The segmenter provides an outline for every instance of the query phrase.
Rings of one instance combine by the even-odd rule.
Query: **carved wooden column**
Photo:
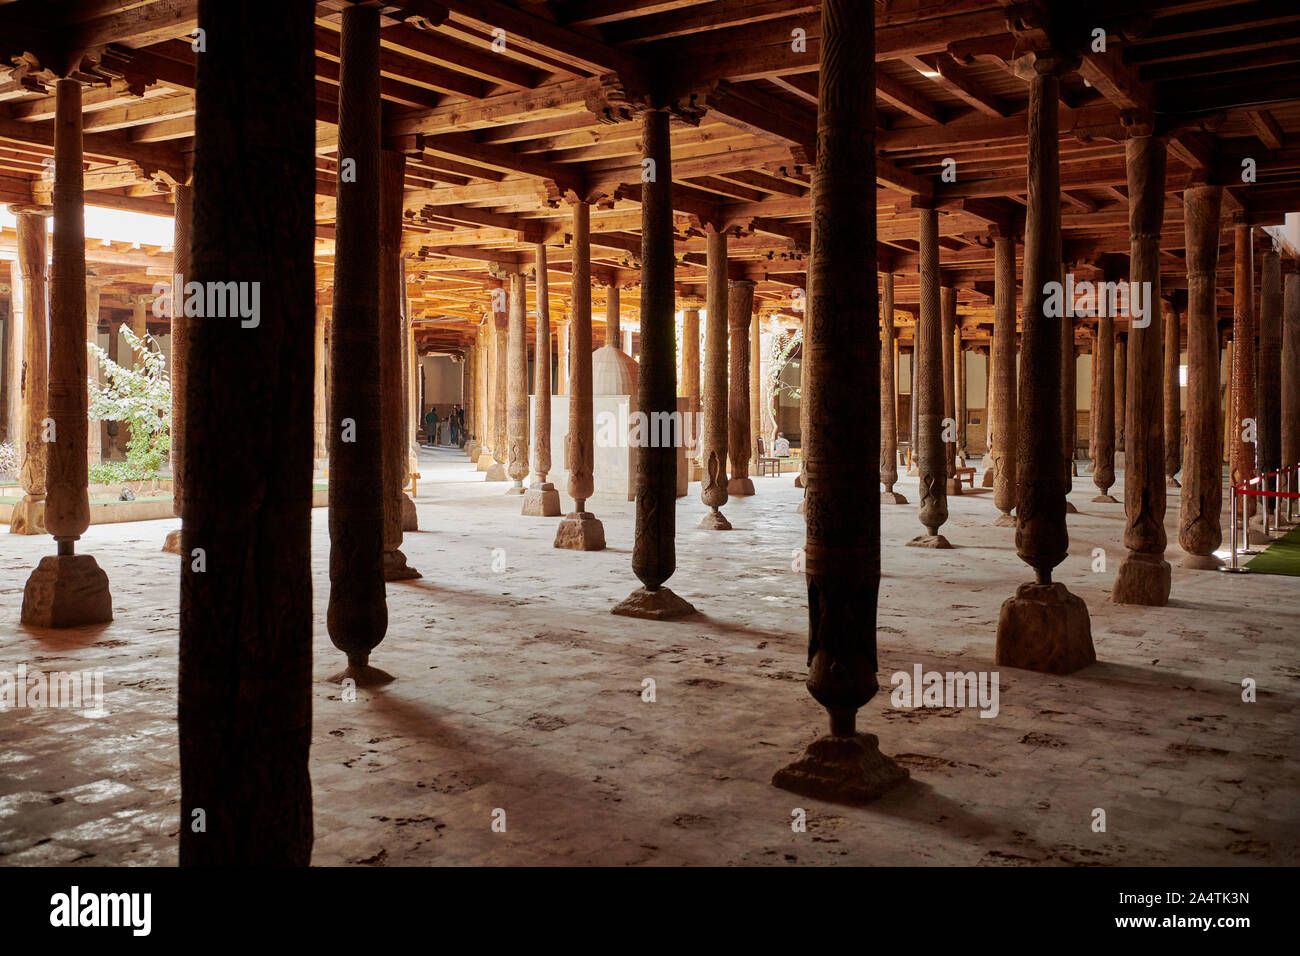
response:
[[[505,494],[524,495],[523,480],[527,477],[529,463],[528,379],[525,276],[515,273],[508,276],[508,287],[507,426],[508,474],[512,482]]]
[[[1181,352],[1181,330],[1177,305],[1172,301],[1163,302],[1164,316],[1163,388],[1164,444],[1164,472],[1169,487],[1181,487],[1176,475],[1182,466],[1182,431],[1179,371]]]
[[[1091,501],[1099,503],[1118,503],[1109,491],[1115,480],[1114,462],[1115,446],[1115,413],[1114,406],[1115,344],[1114,319],[1108,307],[1100,308],[1096,344],[1094,351],[1095,403],[1090,413],[1093,423],[1094,452],[1093,479],[1099,493]]]
[[[640,344],[637,407],[653,423],[657,417],[676,423],[676,349],[672,185],[668,111],[648,108],[642,112],[644,150],[654,172],[642,186],[642,226]],[[636,521],[632,569],[643,585],[611,610],[615,614],[660,620],[695,614],[695,608],[663,585],[675,572],[675,505],[677,489],[677,460],[681,437],[679,430],[671,425],[666,436],[651,423],[651,440],[636,449]]]
[[[88,270],[86,277],[86,339],[88,343],[98,343],[98,328],[100,313],[101,291],[109,280],[94,275]],[[102,463],[102,421],[92,421],[88,423],[87,442],[87,465],[92,468]],[[175,406],[176,402],[175,377],[173,371],[173,415],[170,435],[173,459],[172,474],[174,484],[177,471],[177,446],[178,430],[176,426]],[[88,358],[88,382],[99,384],[99,359]],[[179,498],[174,486],[175,513],[179,516]],[[173,347],[173,368],[175,364],[176,335],[173,330],[172,339]]]
[[[1118,453],[1126,450],[1125,440],[1127,405],[1127,359],[1128,331],[1120,333],[1117,329],[1114,362],[1114,403],[1116,446]]]
[[[1017,471],[1017,434],[1016,322],[1017,314],[1016,289],[1015,242],[1011,237],[999,236],[994,238],[994,323],[992,344],[993,358],[992,414],[993,444],[991,455],[994,473],[993,492],[994,504],[1002,514],[993,523],[998,526],[1016,526],[1016,519],[1011,515],[1016,503]]]
[[[328,314],[326,307],[317,304],[315,311],[314,340],[313,413],[314,422],[313,439],[314,469],[325,469],[328,465],[328,421],[326,371],[328,364],[327,336]]]
[[[1218,267],[1222,186],[1195,186],[1184,191],[1185,244],[1188,279],[1187,334],[1188,372],[1187,376],[1186,449],[1180,505],[1178,540],[1186,555],[1180,565],[1185,568],[1215,570],[1223,563],[1214,553],[1221,545],[1222,476],[1219,401],[1219,339],[1216,294],[1216,276]]]
[[[552,465],[551,450],[551,378],[552,357],[549,306],[549,283],[546,246],[538,242],[535,247],[536,259],[536,317],[534,368],[534,435],[533,460],[534,476],[523,499],[521,511],[523,515],[548,517],[561,516],[559,491],[547,478]]]
[[[1238,485],[1256,475],[1255,445],[1252,439],[1257,431],[1256,394],[1257,360],[1255,340],[1254,293],[1254,271],[1252,229],[1248,224],[1235,224],[1233,351],[1233,367],[1231,399],[1232,412],[1229,439],[1231,451],[1230,480],[1233,485]],[[1245,505],[1248,516],[1254,513],[1253,499],[1247,496]]]
[[[594,418],[592,384],[592,355],[589,203],[571,196],[573,212],[572,309],[570,329],[571,364],[569,381],[568,494],[574,501],[574,510],[563,518],[557,530],[554,546],[575,550],[602,550],[606,547],[603,525],[592,513],[586,511],[586,503],[594,491],[593,467],[594,457]]]
[[[382,430],[383,514],[383,572],[385,581],[407,580],[421,577],[420,573],[408,565],[401,548],[404,528],[405,487],[409,479],[409,442],[406,432],[407,401],[403,311],[405,296],[404,268],[401,256],[402,214],[405,156],[391,149],[380,152],[380,197],[379,226],[380,236],[378,341],[380,360],[380,421]]]
[[[1280,255],[1272,249],[1262,255],[1259,318],[1257,392],[1257,410],[1258,466],[1260,474],[1268,474],[1281,469],[1281,360],[1283,324],[1283,302]],[[1269,514],[1270,526],[1276,526],[1276,499],[1259,498],[1260,507]],[[1277,478],[1264,478],[1263,487],[1269,490],[1277,490]]]
[[[1060,317],[1048,314],[1049,285],[1061,279],[1061,236],[1059,172],[1059,77],[1075,64],[1051,50],[1034,54],[1028,111],[1028,185],[1023,280],[1024,301],[1017,432],[1017,553],[1035,572],[1035,581],[1024,584],[1002,605],[997,628],[995,659],[998,664],[1060,674],[1071,672],[1095,661],[1088,611],[1084,601],[1050,578],[1052,569],[1066,558],[1069,542],[1065,519],[1066,476],[1064,472],[1060,410],[1061,345]]]
[[[1236,448],[1232,435],[1233,416],[1235,412],[1233,381],[1234,364],[1232,332],[1230,328],[1223,344],[1221,360],[1221,378],[1224,383],[1222,406],[1222,427],[1220,435],[1220,456],[1222,465],[1229,465]]]
[[[492,342],[491,449],[492,461],[486,470],[485,481],[492,482],[510,480],[507,465],[509,457],[509,430],[508,426],[510,397],[509,372],[510,366],[509,345],[509,293],[507,289],[505,296],[507,311],[499,312],[494,309],[491,315],[490,335]],[[494,294],[494,301],[500,297]]]
[[[44,556],[25,583],[20,620],[29,627],[63,628],[105,623],[114,619],[108,578],[91,554],[75,554],[75,544],[89,526],[87,419],[86,276],[83,193],[81,86],[76,78],[55,79],[53,218],[54,223],[50,286],[51,308],[47,416],[34,435],[43,442],[48,469],[44,524],[55,541],[57,554]]]
[[[1295,261],[1288,261],[1285,279],[1280,423],[1281,439],[1281,460],[1284,468],[1300,463],[1300,276]],[[1300,483],[1293,472],[1289,492],[1300,492]],[[1289,514],[1300,510],[1293,500],[1285,511]]]
[[[623,349],[623,336],[621,328],[620,301],[620,290],[616,284],[611,284],[606,291],[606,308],[605,345],[621,350],[628,351]]]
[[[958,496],[962,494],[960,482],[956,480],[957,450],[956,385],[955,379],[954,340],[956,325],[956,296],[954,288],[943,286],[940,291],[941,313],[941,331],[940,343],[944,425],[941,430],[945,459],[946,493],[950,496]]]
[[[749,402],[750,324],[753,320],[752,311],[754,282],[744,279],[729,281],[728,305],[729,351],[728,446],[731,474],[727,487],[729,498],[754,495],[753,481],[748,476],[751,441]]]
[[[1143,310],[1134,309],[1131,323],[1127,397],[1128,446],[1125,457],[1125,545],[1129,552],[1118,568],[1111,598],[1117,603],[1163,606],[1168,602],[1171,578],[1170,564],[1163,558],[1166,547],[1165,517],[1166,495],[1163,467],[1164,448],[1161,370],[1163,354],[1163,326],[1159,315],[1160,299],[1159,240],[1163,221],[1166,150],[1164,138],[1155,136],[1133,136],[1126,141],[1130,212],[1130,283],[1141,290]]]
[[[314,25],[311,5],[253,0],[221,0],[198,4],[198,25],[207,36],[196,77],[192,281],[260,283],[260,322],[253,328],[229,318],[197,318],[189,324],[183,495],[179,658],[180,864],[207,867],[308,866],[312,847],[312,796],[308,760],[312,731],[312,615],[311,520],[315,145]],[[378,109],[378,9],[359,10],[372,28],[361,39],[347,26],[353,10],[344,10],[343,54],[351,60],[357,39],[369,40],[374,96],[363,104],[347,88],[340,105],[340,154],[359,159],[357,182],[339,185],[338,263],[355,276],[355,232],[357,199],[369,199],[367,334],[350,343],[348,378],[355,379],[358,362],[370,367],[369,385],[378,388],[375,320]],[[383,585],[381,574],[378,395],[370,403],[336,402],[331,432],[338,435],[340,417],[355,417],[360,441],[346,449],[368,455],[369,478],[360,482],[344,462],[344,482],[372,529],[364,557],[339,568],[376,598],[382,637]],[[375,633],[351,627],[347,604],[330,608],[331,629],[365,654]],[[352,150],[358,110],[372,123],[374,149]],[[350,292],[351,320],[362,317]],[[198,809],[206,816],[206,828],[196,827]]]
[[[965,352],[962,344],[960,322],[954,322],[952,347],[955,378],[954,386],[956,430],[956,454],[961,457],[963,465],[968,454],[967,437],[967,380]]]
[[[915,371],[912,400],[916,408],[916,424],[917,434],[915,459],[918,471],[920,495],[918,518],[927,532],[908,541],[907,546],[944,549],[952,547],[939,530],[948,518],[947,495],[946,444],[943,440],[945,411],[945,395],[943,354],[951,354],[951,348],[945,347],[952,339],[944,336],[939,276],[937,209],[920,208],[919,266],[920,276],[920,308],[916,323],[913,356]]]
[[[898,478],[897,461],[897,426],[894,310],[894,274],[888,270],[883,275],[881,315],[881,416],[880,481],[884,486],[880,502],[890,504],[907,504],[907,498],[893,490]]]
[[[391,675],[369,665],[370,654],[386,634],[388,618],[384,580],[385,524],[385,482],[380,342],[384,321],[381,315],[381,180],[379,62],[379,10],[373,7],[349,6],[342,11],[338,145],[338,155],[355,160],[355,179],[338,180],[334,308],[330,342],[329,522],[330,532],[330,593],[327,620],[332,643],[347,654],[347,668],[330,678],[335,682],[353,679],[359,687],[392,680]],[[196,234],[203,238],[196,216]],[[307,343],[304,329],[296,333]]]
[[[570,350],[569,346],[571,330],[571,318],[567,315],[561,317],[556,324],[557,369],[555,395],[567,395],[569,391]]]
[[[192,213],[192,186],[178,184],[173,187],[174,215],[170,318],[170,345],[171,413],[170,436],[173,512],[179,518],[181,514],[183,458],[185,449],[185,397],[189,358],[187,340],[189,319],[185,315],[183,290],[190,270],[190,225]],[[181,530],[175,529],[167,534],[162,549],[166,553],[181,555]],[[95,423],[91,430],[97,432],[99,423]],[[98,294],[94,304],[98,307]]]
[[[727,276],[727,233],[708,227],[706,241],[707,277],[707,298],[705,344],[703,376],[703,426],[701,496],[702,502],[713,510],[700,521],[699,527],[708,530],[730,530],[732,526],[719,510],[728,500],[727,456],[729,423],[728,416],[727,375],[728,357],[727,320],[729,309],[729,294]]]
[[[479,454],[476,464],[476,471],[487,472],[496,462],[492,452],[492,446],[495,435],[495,407],[497,360],[495,350],[497,341],[496,330],[497,315],[490,309],[485,315],[478,329],[482,374],[479,386],[481,411],[480,415]]]
[[[767,403],[763,391],[763,379],[764,365],[761,344],[761,315],[755,314],[751,320],[749,344],[748,382],[749,430],[750,435],[748,446],[752,468],[757,468],[759,438],[766,438],[766,449],[770,453],[774,432],[765,435],[763,427],[764,411]]]
[[[907,771],[879,752],[877,736],[856,731],[856,712],[877,693],[876,614],[880,575],[880,502],[875,494],[863,494],[861,484],[879,450],[879,335],[877,329],[874,50],[874,6],[850,0],[823,0],[816,176],[812,198],[814,242],[810,347],[817,355],[807,397],[811,400],[805,549],[809,615],[809,692],[830,714],[830,734],[811,743],[799,760],[775,773],[773,784],[815,798],[855,802],[872,800],[907,779]],[[844,422],[862,430],[853,441],[844,439]]]
[[[691,418],[687,432],[693,443],[688,455],[688,467],[691,472],[691,480],[695,480],[698,467],[695,463],[700,454],[702,423],[700,419],[700,329],[698,308],[686,308],[683,313],[683,346],[682,365],[683,371],[681,394],[687,398],[686,411]]]
[[[9,531],[18,534],[44,534],[47,484],[47,462],[44,437],[48,395],[48,328],[46,306],[47,246],[44,210],[29,207],[9,207],[16,217],[18,254],[11,301],[17,305],[20,299],[22,340],[14,345],[21,348],[21,367],[17,378],[20,406],[14,424],[14,446],[18,457],[23,498],[13,505]]]
[[[977,353],[982,354],[985,360],[985,389],[984,414],[985,446],[982,453],[982,462],[986,468],[981,480],[981,486],[991,488],[994,483],[994,474],[992,466],[992,420],[994,365],[992,338],[990,334],[990,344],[987,350],[976,349]]]
[[[1065,486],[1068,495],[1072,489],[1072,479],[1076,474],[1077,394],[1077,366],[1078,360],[1073,319],[1067,315],[1061,317],[1059,327],[1061,334],[1061,363],[1060,393],[1063,461],[1066,481]],[[1078,513],[1067,497],[1066,514]],[[1064,286],[1064,274],[1061,282]]]

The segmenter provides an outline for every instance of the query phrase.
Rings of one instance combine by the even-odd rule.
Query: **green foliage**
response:
[[[773,423],[777,420],[777,406],[779,395],[783,392],[795,399],[800,399],[801,387],[784,383],[780,378],[786,366],[792,364],[798,367],[801,363],[793,362],[792,357],[803,344],[803,329],[799,328],[790,333],[784,333],[772,336],[770,347],[769,380],[766,394]]]
[[[100,382],[89,381],[89,418],[92,422],[113,421],[125,424],[128,430],[126,461],[99,464],[90,468],[90,481],[107,483],[151,479],[158,476],[170,454],[171,383],[164,356],[150,335],[142,340],[123,327],[122,332],[131,348],[134,360],[131,368],[119,365],[94,343],[87,343],[92,359],[99,361]]]

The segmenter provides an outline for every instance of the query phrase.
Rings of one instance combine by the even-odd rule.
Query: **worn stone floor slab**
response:
[[[991,671],[998,608],[1029,575],[985,488],[949,500],[948,552],[903,547],[920,529],[914,506],[883,506],[885,543],[879,624],[881,693],[860,713],[858,725],[911,772],[911,781],[865,809],[821,804],[774,789],[768,780],[826,728],[824,713],[805,691],[806,603],[802,575],[794,570],[803,527],[791,476],[754,479],[758,494],[726,504],[734,532],[701,532],[697,484],[678,504],[678,571],[668,584],[702,613],[666,624],[609,614],[638,583],[630,570],[633,505],[595,498],[589,507],[603,521],[609,548],[587,553],[552,548],[558,518],[528,518],[461,455],[446,450],[423,453],[418,511],[422,531],[407,534],[403,549],[423,579],[388,585],[390,628],[371,661],[397,678],[347,703],[325,678],[343,664],[326,633],[327,515],[313,513],[315,864],[344,864],[1292,864],[1299,863],[1300,777],[1296,744],[1300,579],[1186,571],[1176,566],[1177,488],[1168,499],[1174,598],[1168,608],[1116,607],[1108,596],[1122,556],[1122,504],[1094,504],[1091,479],[1075,479],[1070,555],[1057,577],[1089,604],[1098,663],[1066,678],[1000,668],[998,716],[982,719],[977,708],[897,708],[890,704],[890,675],[898,671]],[[175,519],[92,527],[82,543],[110,576],[116,620],[107,627],[44,633],[18,625],[23,584],[51,539],[0,535],[0,670],[103,671],[105,717],[64,709],[18,709],[0,713],[0,864],[175,864],[178,821],[176,711],[177,558],[159,550]],[[1242,702],[1242,680],[1257,684],[1257,703]],[[898,491],[917,502],[916,480],[904,478]],[[797,808],[806,811],[806,833],[791,830]],[[655,702],[642,700],[646,679],[654,681]],[[1097,809],[1105,811],[1106,832],[1094,831]]]

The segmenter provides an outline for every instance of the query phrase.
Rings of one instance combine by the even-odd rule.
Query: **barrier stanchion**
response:
[[[1237,531],[1238,525],[1237,515],[1238,509],[1237,486],[1229,484],[1230,510],[1229,534],[1231,553],[1231,564],[1219,567],[1220,571],[1228,573],[1241,573],[1247,570],[1238,565]]]

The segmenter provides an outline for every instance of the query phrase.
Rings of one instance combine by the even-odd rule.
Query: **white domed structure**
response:
[[[638,387],[639,365],[634,359],[615,346],[607,345],[594,351],[592,355],[592,381],[593,395],[628,395],[632,397],[634,406]]]

